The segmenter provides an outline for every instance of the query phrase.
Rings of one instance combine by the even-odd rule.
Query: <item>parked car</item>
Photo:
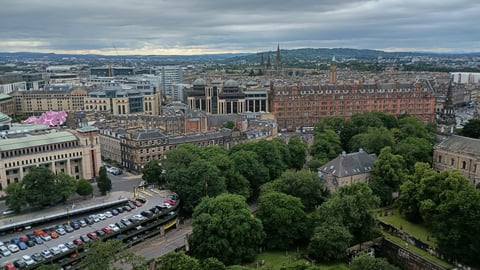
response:
[[[87,237],[88,237],[93,240],[99,237],[97,235],[95,232],[89,232],[88,234],[87,232]]]
[[[59,248],[55,246],[50,248],[50,252],[54,255],[60,254],[61,252]]]
[[[22,258],[25,262],[27,266],[29,266],[35,264],[35,262],[32,258],[31,256],[27,255],[23,255]]]
[[[14,213],[15,211],[11,209],[7,209],[1,213],[4,215],[9,215]]]
[[[52,240],[52,237],[50,235],[47,234],[39,236],[41,237],[43,241],[48,241]]]
[[[113,216],[115,216],[119,214],[119,211],[116,209],[112,209],[111,212]]]
[[[86,227],[88,225],[86,221],[84,219],[80,219],[82,220],[79,220],[80,227]]]
[[[28,247],[32,247],[35,246],[35,242],[33,240],[29,240],[25,242]]]
[[[28,247],[26,243],[24,242],[20,242],[17,244],[20,250],[26,250]]]
[[[121,219],[121,222],[126,226],[130,226],[132,224],[131,221],[125,218]]]
[[[10,244],[6,247],[13,253],[17,252],[19,251],[19,247],[15,244]]]
[[[105,220],[107,217],[105,214],[101,213],[97,215],[100,220]]]
[[[120,228],[114,224],[109,224],[108,227],[109,228],[113,231],[116,232],[120,230]]]
[[[153,213],[152,212],[147,210],[148,211],[143,211],[142,210],[141,215],[145,217],[149,217],[153,216]]]
[[[43,261],[44,260],[43,256],[39,253],[33,253],[31,256],[31,258],[37,262]]]
[[[106,235],[106,233],[104,231],[100,230],[96,230],[95,233],[99,236],[97,237],[102,237]]]
[[[11,255],[11,251],[5,246],[3,245],[1,246],[0,247],[0,252],[3,257],[7,257],[7,256]]]
[[[174,205],[176,205],[176,201],[170,200],[166,199],[168,200],[164,200],[163,203],[165,203],[169,204],[173,206]]]
[[[113,230],[112,229],[108,227],[104,227],[103,229],[102,227],[102,231],[103,231],[107,234],[109,234],[113,232]]]
[[[33,240],[35,243],[35,244],[39,245],[44,243],[44,240],[39,236],[35,236],[33,239]]]
[[[106,211],[104,214],[105,217],[107,218],[111,218],[113,215],[111,211]]]
[[[130,212],[132,209],[130,206],[126,205],[124,207],[123,205],[123,210]]]
[[[90,217],[86,217],[84,220],[87,225],[92,225],[94,222],[95,224],[95,222],[92,216],[88,216]]]
[[[141,207],[143,204],[141,202],[137,201],[133,201],[132,203],[137,207]]]
[[[33,234],[37,236],[43,236],[48,234],[44,231],[40,229],[35,229],[37,230],[34,230]]]
[[[50,234],[52,238],[58,238],[58,234],[59,235],[64,235],[66,234],[66,230],[62,227],[60,227],[55,230],[55,231],[57,235],[56,235],[57,237],[53,237],[55,236],[51,234],[55,233],[52,231]]]
[[[124,211],[125,210],[121,207],[119,207],[115,209],[120,213],[123,213]]]
[[[121,222],[118,222],[114,224],[120,229],[122,229],[126,228],[126,225]]]
[[[60,244],[59,243],[58,248],[61,252],[66,252],[70,249],[64,244]]]
[[[59,236],[59,234],[55,231],[51,231],[50,234],[51,238],[54,239],[58,238]],[[65,231],[63,229],[63,231],[65,235]]]
[[[65,243],[65,246],[70,249],[72,249],[76,248],[76,245],[72,242],[74,241],[70,241],[70,242]]]
[[[64,230],[68,233],[70,233],[74,231],[75,230],[72,226],[68,225],[64,225]],[[72,223],[73,225],[73,222]]]
[[[15,270],[17,269],[13,263],[9,262],[10,263],[6,263],[4,267],[5,270]]]
[[[45,259],[51,258],[53,256],[51,252],[49,251],[51,250],[46,249],[42,251],[41,254]]]
[[[80,246],[84,243],[83,242],[81,238],[76,238],[78,239],[74,239],[73,242],[76,246]]]
[[[90,242],[91,239],[85,234],[84,234],[80,236],[81,240],[84,242],[82,243],[86,243]]]
[[[76,230],[80,229],[81,225],[80,226],[80,221],[76,220],[78,221],[72,221],[71,223],[71,227],[75,230]]]
[[[19,260],[16,260],[13,262],[14,266],[18,269],[22,269],[27,267],[27,266],[26,262],[22,259],[17,259]]]

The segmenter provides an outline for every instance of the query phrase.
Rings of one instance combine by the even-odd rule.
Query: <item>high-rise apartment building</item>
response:
[[[174,96],[175,89],[175,85],[182,84],[183,82],[183,71],[181,67],[179,66],[162,66],[160,70],[162,81],[162,95],[170,97],[170,98]]]

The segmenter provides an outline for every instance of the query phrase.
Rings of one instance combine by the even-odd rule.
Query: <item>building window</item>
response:
[[[466,161],[463,161],[462,164],[462,169],[466,169]]]
[[[455,161],[452,157],[451,162],[451,166],[454,166],[455,165]]]
[[[442,157],[440,154],[438,157],[438,163],[441,163],[442,161]]]

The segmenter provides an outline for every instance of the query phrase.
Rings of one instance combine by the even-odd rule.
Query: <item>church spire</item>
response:
[[[281,66],[281,57],[279,43],[277,44],[276,59],[276,68],[277,72],[280,70]]]

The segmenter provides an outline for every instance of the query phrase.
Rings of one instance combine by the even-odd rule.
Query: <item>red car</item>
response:
[[[138,207],[141,207],[143,204],[142,203],[138,201],[134,201],[133,204]]]
[[[96,233],[94,232],[91,232],[87,233],[87,235],[91,240],[92,238],[92,240],[97,238],[98,237]]]
[[[113,232],[113,230],[112,229],[108,227],[104,227],[103,229],[102,227],[102,231],[106,233],[107,234],[109,234]]]
[[[176,201],[170,200],[164,200],[163,203],[166,203],[172,205],[176,205]]]
[[[78,246],[82,245],[83,243],[83,241],[79,238],[74,240],[73,239],[73,243]]]
[[[57,232],[53,231],[52,231],[49,233],[52,239],[58,238],[59,236]]]

